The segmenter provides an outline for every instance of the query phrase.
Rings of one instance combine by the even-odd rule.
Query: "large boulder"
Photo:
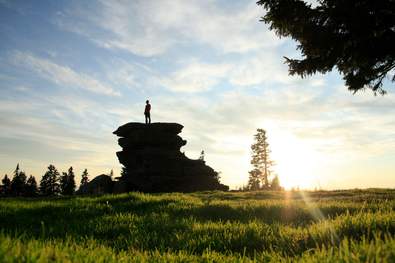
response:
[[[121,126],[114,132],[119,138],[118,143],[122,147],[122,151],[117,152],[117,156],[121,164],[125,167],[125,171],[119,180],[116,193],[123,190],[130,191],[134,190],[146,192],[187,192],[207,190],[228,190],[228,187],[219,183],[218,177],[218,173],[205,164],[204,160],[192,160],[186,157],[179,149],[187,143],[178,135],[182,130],[183,126],[177,123],[154,123],[150,124],[136,123],[128,123]]]

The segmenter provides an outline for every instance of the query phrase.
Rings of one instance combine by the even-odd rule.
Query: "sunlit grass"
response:
[[[186,194],[148,194],[134,193],[102,196],[46,199],[0,199],[0,262],[13,262],[18,261],[33,262],[62,261],[109,262],[172,261],[187,262],[205,261],[220,262],[280,260],[291,261],[336,262],[341,259],[365,262],[377,259],[394,259],[395,207],[395,190],[371,190],[362,191],[300,192],[268,192],[234,193],[210,192]]]

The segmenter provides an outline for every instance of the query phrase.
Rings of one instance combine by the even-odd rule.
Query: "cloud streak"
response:
[[[238,6],[233,9],[228,9],[211,0],[194,0],[190,1],[174,0],[164,0],[160,2],[149,0],[139,1],[118,1],[114,2],[100,1],[94,10],[82,5],[77,5],[57,17],[55,23],[62,28],[89,38],[99,46],[111,49],[121,49],[142,56],[156,56],[165,53],[177,44],[196,43],[207,45],[221,53],[244,53],[266,47],[275,46],[281,43],[271,31],[266,30],[266,26],[259,22],[261,12],[254,3]]]
[[[229,70],[231,66],[228,64],[209,64],[194,62],[196,63],[190,63],[181,69],[175,72],[169,77],[167,77],[162,80],[162,84],[169,89],[176,92],[202,92],[207,91],[211,89],[222,80],[223,80]]]
[[[27,68],[31,70],[40,76],[58,85],[66,87],[74,88],[78,88],[99,94],[113,96],[118,96],[121,94],[117,91],[116,91],[111,87],[88,75],[83,73],[79,73],[69,67],[57,64],[47,59],[41,58],[27,52],[15,51],[11,56],[12,63],[18,66],[22,66]]]

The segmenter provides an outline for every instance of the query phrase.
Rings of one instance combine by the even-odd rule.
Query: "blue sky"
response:
[[[345,87],[340,75],[335,71],[326,75],[317,75],[304,79],[288,76],[287,67],[283,63],[283,56],[299,57],[295,43],[288,39],[279,39],[259,19],[265,12],[252,1],[177,0],[145,1],[0,1],[0,175],[11,174],[17,163],[28,173],[40,178],[50,162],[63,171],[72,165],[79,175],[86,167],[92,176],[108,172],[113,168],[116,174],[121,168],[114,153],[119,149],[116,138],[112,133],[118,126],[130,121],[143,121],[144,102],[147,98],[152,102],[152,121],[179,122],[185,126],[181,136],[189,142],[182,150],[191,158],[197,158],[201,150],[205,150],[207,163],[221,173],[223,182],[234,188],[247,182],[251,143],[257,127],[267,129],[273,157],[277,164],[275,169],[284,185],[311,188],[395,187],[395,133],[393,84],[386,82],[387,96],[375,96],[368,90],[352,95]]]

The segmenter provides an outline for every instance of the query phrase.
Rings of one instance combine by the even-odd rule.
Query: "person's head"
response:
[[[149,104],[149,100],[146,100],[146,104]]]

